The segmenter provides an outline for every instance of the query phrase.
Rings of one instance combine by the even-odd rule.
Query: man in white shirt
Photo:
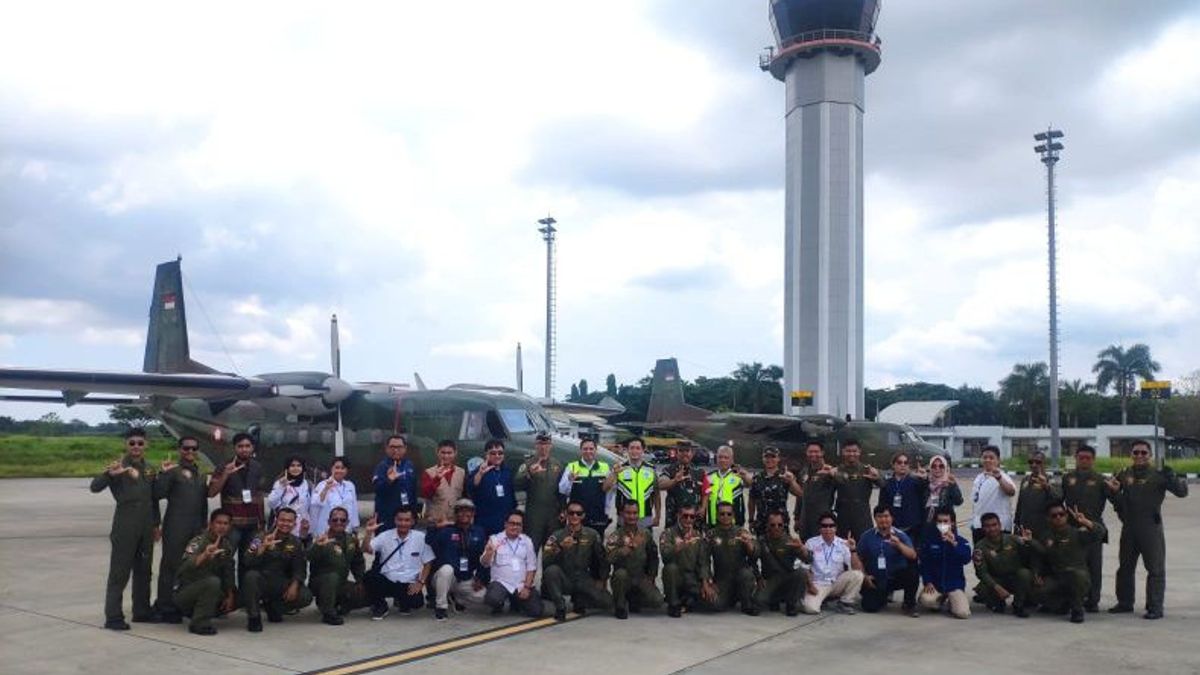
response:
[[[828,598],[838,598],[838,610],[848,614],[855,614],[854,606],[864,579],[861,562],[858,557],[854,538],[843,539],[836,536],[837,522],[833,512],[824,512],[819,519],[819,535],[811,538],[806,542],[806,548],[811,560],[811,584],[803,600],[803,611],[807,614],[819,614],[823,603]]]
[[[381,620],[388,615],[387,597],[395,598],[397,607],[402,615],[409,615],[413,609],[420,609],[424,604],[424,591],[435,555],[425,540],[425,533],[412,529],[416,518],[410,507],[402,507],[395,513],[394,522],[395,528],[374,536],[379,524],[373,515],[365,528],[367,533],[363,548],[373,553],[374,563],[371,570],[366,573],[364,581],[372,606],[372,620]]]
[[[982,471],[974,480],[972,491],[973,509],[972,524],[973,544],[977,544],[984,537],[981,519],[984,514],[995,513],[1000,520],[1001,528],[1004,532],[1013,532],[1013,517],[1010,498],[1016,493],[1017,488],[1011,477],[1000,468],[999,448],[988,445],[981,451]]]
[[[507,600],[514,611],[522,611],[529,617],[537,618],[543,614],[544,608],[540,595],[533,584],[537,568],[537,551],[529,537],[523,534],[524,514],[519,510],[513,510],[505,519],[503,531],[490,537],[480,558],[481,564],[490,569],[490,581],[484,599],[485,604],[492,608],[493,614],[500,614]]]

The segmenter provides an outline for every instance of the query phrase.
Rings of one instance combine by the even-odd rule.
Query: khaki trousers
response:
[[[950,614],[956,618],[965,619],[970,616],[969,600],[964,590],[958,589],[945,594],[935,591],[931,593],[921,592],[918,599],[919,604],[926,609],[939,610],[944,599]]]
[[[856,570],[846,570],[840,574],[831,585],[816,584],[817,594],[806,594],[803,599],[803,611],[807,614],[819,614],[823,603],[828,597],[837,598],[844,604],[852,605],[858,598],[864,578],[863,572]]]

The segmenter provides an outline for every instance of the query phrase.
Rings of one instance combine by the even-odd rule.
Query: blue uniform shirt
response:
[[[438,528],[433,538],[432,546],[436,555],[435,570],[450,564],[458,581],[466,581],[478,576],[482,582],[487,583],[489,576],[489,569],[482,566],[479,561],[487,542],[487,535],[479,525],[473,525],[465,531],[456,525]]]
[[[479,469],[467,479],[467,489],[476,507],[476,523],[490,536],[503,530],[505,518],[517,507],[513,486],[513,472],[503,465],[484,474],[479,484],[475,485],[475,477],[483,468],[482,464]]]
[[[375,511],[381,532],[393,527],[395,514],[402,506],[415,510],[419,508],[416,489],[416,474],[412,463],[407,459],[402,459],[398,463],[386,457],[375,469],[373,477]],[[387,472],[393,465],[397,466],[398,476],[395,481],[388,481]]]
[[[907,567],[909,562],[898,549],[883,539],[876,528],[872,528],[862,534],[860,539],[857,543],[857,550],[864,569],[864,573],[874,577],[879,588],[886,588],[887,581],[894,573]],[[899,540],[906,545],[911,547],[912,543],[907,534],[893,526],[892,531]],[[880,569],[879,560],[882,551],[886,565],[884,569]]]
[[[908,533],[919,534],[915,529],[924,523],[927,482],[909,475],[901,479],[889,478],[881,491],[879,503],[889,505],[894,527]]]
[[[919,569],[924,583],[932,583],[940,593],[948,593],[955,590],[964,590],[966,586],[964,566],[972,562],[972,551],[966,539],[956,534],[956,542],[953,547],[942,539],[940,533],[934,528],[925,534],[919,556]]]

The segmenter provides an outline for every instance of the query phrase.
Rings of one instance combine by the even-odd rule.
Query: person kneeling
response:
[[[179,585],[173,596],[174,605],[191,618],[189,631],[199,635],[215,635],[217,631],[211,624],[211,619],[219,610],[223,613],[232,612],[235,602],[234,564],[233,559],[234,549],[228,538],[231,521],[230,513],[219,507],[210,514],[208,531],[191,540],[186,547],[177,577]]]
[[[805,547],[807,554],[805,561],[811,563],[811,583],[803,600],[803,611],[807,614],[819,614],[825,601],[829,599],[838,599],[837,609],[843,613],[855,614],[854,605],[864,580],[863,566],[858,556],[856,543],[852,535],[845,540],[836,536],[837,520],[832,512],[825,512],[819,519],[820,535],[809,539]]]
[[[371,601],[373,620],[382,620],[388,613],[387,598],[394,598],[401,615],[409,615],[413,609],[420,609],[424,604],[424,591],[430,571],[431,563],[435,558],[433,551],[426,543],[424,532],[412,530],[416,517],[410,508],[402,507],[395,514],[394,527],[374,537],[379,524],[373,515],[366,527],[367,534],[363,547],[372,551],[375,562],[365,576],[365,585]]]
[[[954,618],[965,619],[970,616],[969,602],[965,592],[966,583],[963,568],[973,560],[970,546],[966,540],[954,532],[954,515],[949,506],[938,507],[935,515],[936,537],[932,531],[925,534],[921,548],[919,566],[924,585],[919,598],[920,605],[934,611],[944,606]]]
[[[523,611],[528,617],[537,618],[543,615],[544,609],[540,595],[533,583],[537,568],[537,552],[530,538],[523,533],[524,513],[519,510],[513,510],[504,521],[504,531],[490,537],[480,558],[480,563],[490,570],[490,579],[484,598],[485,604],[492,608],[493,614],[499,614],[507,601],[514,611]]]
[[[564,595],[570,594],[573,612],[582,614],[588,606],[611,609],[613,600],[605,587],[609,568],[600,534],[591,528],[583,526],[586,511],[582,502],[571,500],[564,512],[567,526],[554,532],[543,547],[543,569],[542,592],[555,604],[555,620],[564,621],[566,617],[566,602]]]
[[[299,610],[312,602],[312,594],[304,585],[307,572],[307,562],[302,541],[292,533],[297,521],[297,513],[290,508],[284,507],[276,512],[275,529],[266,533],[257,533],[252,539],[247,549],[246,568],[241,590],[243,603],[247,616],[247,629],[251,632],[262,632],[260,606],[265,606],[268,620],[273,623],[281,622],[285,611]]]
[[[465,611],[465,602],[483,603],[488,577],[488,569],[481,566],[480,559],[488,539],[482,527],[474,524],[475,506],[470,499],[463,498],[457,500],[453,506],[454,524],[437,528],[432,547],[437,557],[434,567],[435,617],[439,622],[446,619],[451,595],[454,599],[456,611]]]
[[[911,616],[918,616],[916,598],[919,579],[916,568],[917,554],[907,534],[894,528],[890,505],[878,504],[873,511],[876,527],[863,533],[858,544],[859,552],[864,565],[865,578],[862,593],[862,607],[865,612],[872,613],[880,611],[890,600],[890,596],[897,590],[903,590],[903,611]]]

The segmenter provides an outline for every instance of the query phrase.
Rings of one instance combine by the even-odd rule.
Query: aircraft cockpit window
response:
[[[514,409],[499,409],[498,411],[503,421],[504,425],[510,434],[526,433],[536,431],[537,429],[526,409],[516,408]]]
[[[900,439],[900,433],[896,431],[887,431],[887,446],[890,448],[895,448],[901,446]]]
[[[459,433],[459,440],[478,440],[484,438],[485,434],[485,411],[480,411],[468,410],[463,412],[462,420]]]

